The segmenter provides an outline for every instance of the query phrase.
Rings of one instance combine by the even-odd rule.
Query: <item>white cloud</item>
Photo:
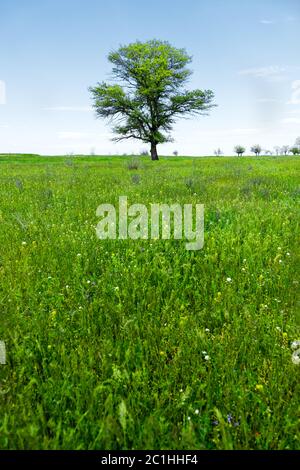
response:
[[[277,65],[272,65],[274,66],[270,66],[254,68],[245,69],[238,71],[239,75],[251,76],[255,78],[259,78],[277,80],[281,80],[284,76],[284,72],[286,71],[286,67],[281,67]]]
[[[261,22],[259,23],[268,25],[271,24],[275,24],[275,22],[276,21],[272,20],[263,19],[259,21]]]
[[[290,118],[284,118],[281,122],[284,124],[300,124],[300,118],[292,117]]]
[[[6,85],[4,81],[0,80],[0,105],[2,105],[6,104]]]
[[[54,107],[48,107],[44,108],[44,110],[48,111],[52,111],[71,112],[89,112],[93,110],[93,108],[89,106],[56,106]]]
[[[292,95],[290,101],[289,99],[288,104],[300,104],[300,80],[296,80],[292,82],[292,86],[291,87],[293,91],[292,90]]]

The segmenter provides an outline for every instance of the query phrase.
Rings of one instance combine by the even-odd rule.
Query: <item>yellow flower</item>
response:
[[[264,390],[263,389],[263,385],[261,384],[257,384],[256,383],[255,390],[260,391]]]

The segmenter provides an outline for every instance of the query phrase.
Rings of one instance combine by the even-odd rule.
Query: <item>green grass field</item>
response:
[[[187,158],[163,158],[156,163],[142,157],[136,170],[129,170],[130,157],[68,157],[0,156],[0,163],[0,339],[6,343],[7,363],[0,366],[0,449],[300,449],[299,365],[292,363],[291,341],[300,340],[299,291],[299,157]],[[205,207],[205,245],[201,251],[187,251],[182,240],[99,240],[95,233],[97,206],[102,203],[117,204],[119,195],[127,195],[130,203],[203,203]]]

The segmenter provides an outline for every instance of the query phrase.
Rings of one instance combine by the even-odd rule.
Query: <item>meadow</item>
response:
[[[7,363],[0,366],[0,449],[300,449],[299,365],[292,361],[291,342],[300,339],[299,290],[299,157],[277,157],[161,158],[157,163],[141,157],[133,162],[132,157],[47,157],[2,155],[0,159],[0,338],[6,345]],[[202,251],[187,251],[182,240],[99,240],[95,234],[97,206],[102,203],[118,204],[118,195],[127,195],[130,203],[200,203],[205,205],[205,242]]]

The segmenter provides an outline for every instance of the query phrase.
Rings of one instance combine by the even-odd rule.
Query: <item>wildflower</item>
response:
[[[22,241],[22,245],[24,246],[28,244],[27,243],[26,241]]]
[[[89,284],[92,282],[89,280],[86,281],[88,285]]]
[[[260,391],[264,390],[263,389],[263,385],[259,384],[258,383],[255,387],[255,390]]]
[[[204,359],[207,361],[211,360],[210,359],[210,356],[209,355],[205,355]]]
[[[279,262],[280,265],[282,262],[282,260],[280,258],[278,262]]]
[[[206,351],[202,351],[202,354],[205,355],[208,353]]]
[[[243,266],[241,269],[244,273],[246,270]]]
[[[191,419],[191,417],[189,416],[187,418],[189,422]]]
[[[205,332],[210,332],[210,329],[206,328],[205,327]]]
[[[291,344],[291,348],[293,349],[297,349],[296,348],[300,347],[300,342],[299,340],[295,340],[297,341],[293,341]]]
[[[117,286],[113,288],[115,289],[113,290],[118,291],[119,289],[119,287]]]
[[[286,256],[290,256],[290,253],[288,252],[287,251]]]
[[[292,355],[292,360],[293,364],[298,365],[300,364],[300,349],[299,349],[295,351],[294,352]]]
[[[229,284],[230,283],[232,282],[232,279],[229,277],[227,277],[226,280]]]
[[[231,414],[228,414],[227,417],[227,422],[231,424],[232,420],[233,419]]]
[[[215,420],[211,423],[215,426],[217,426],[219,423],[219,421],[217,420]]]
[[[196,415],[198,415],[200,411],[198,410],[200,409],[196,409],[195,412]]]
[[[278,325],[276,328],[277,331],[281,332],[281,329]]]
[[[78,252],[77,257],[81,257],[82,256],[80,252],[79,254]]]

